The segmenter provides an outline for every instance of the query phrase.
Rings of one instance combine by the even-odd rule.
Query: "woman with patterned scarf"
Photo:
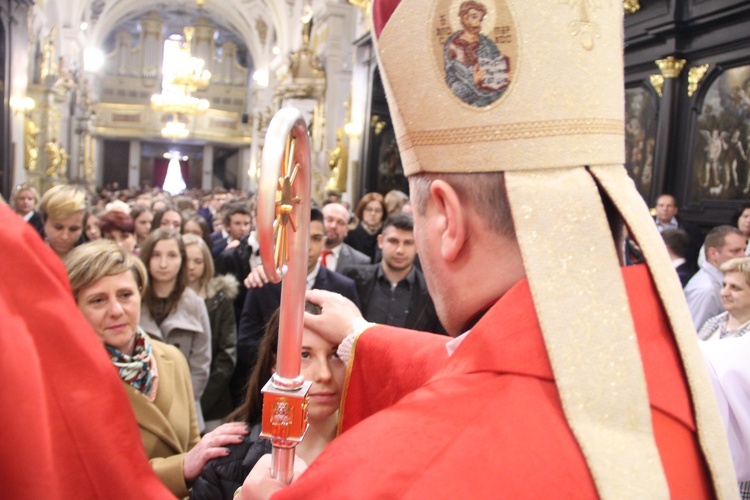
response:
[[[65,262],[74,297],[81,311],[104,344],[105,348],[121,378],[138,422],[147,456],[156,473],[176,497],[186,497],[192,484],[210,459],[228,455],[226,445],[241,442],[247,431],[244,424],[225,424],[200,439],[189,369],[186,360],[177,348],[150,338],[139,326],[142,293],[147,283],[147,272],[139,258],[122,250],[111,240],[99,240],[76,247],[66,258]]]

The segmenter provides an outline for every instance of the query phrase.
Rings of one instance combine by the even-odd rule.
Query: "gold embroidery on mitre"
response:
[[[443,76],[445,84],[456,98],[473,109],[480,108],[485,109],[500,101],[516,79],[517,59],[517,33],[509,8],[504,0],[441,0],[434,9],[432,29],[432,47],[438,74]]]
[[[562,4],[578,7],[579,18],[570,23],[571,33],[575,38],[578,38],[582,46],[586,50],[593,50],[595,39],[600,37],[601,31],[598,23],[592,22],[589,17],[589,8],[597,9],[601,7],[599,0],[558,0]]]
[[[423,146],[472,143],[477,142],[490,142],[523,139],[559,136],[584,135],[624,135],[623,124],[621,120],[591,118],[555,120],[532,122],[501,124],[497,125],[409,132],[400,143],[404,149],[415,146]]]

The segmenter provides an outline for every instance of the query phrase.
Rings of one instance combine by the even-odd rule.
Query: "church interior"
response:
[[[365,192],[408,191],[373,48],[369,0],[7,0],[0,7],[0,68],[4,99],[0,114],[0,189],[6,200],[15,185],[29,182],[41,192],[61,182],[120,187],[163,186],[171,160],[179,161],[185,188],[194,189],[231,188],[256,191],[265,134],[272,116],[283,106],[297,107],[306,119],[311,138],[313,199],[320,202],[332,191],[354,204]],[[743,0],[613,0],[608,3],[624,9],[625,104],[624,143],[627,169],[649,207],[661,193],[672,193],[678,201],[681,215],[705,228],[726,222],[740,201],[750,197],[750,4]],[[602,3],[594,0],[557,0],[586,17],[586,9]],[[563,72],[550,67],[549,86]]]

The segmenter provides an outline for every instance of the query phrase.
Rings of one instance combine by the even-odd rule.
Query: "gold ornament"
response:
[[[689,69],[688,76],[688,96],[692,97],[706,73],[709,68],[710,64],[704,64],[704,65],[693,67]]]
[[[650,82],[656,91],[660,98],[663,94],[663,87],[665,80],[664,76],[660,74],[654,74],[649,76]]]
[[[677,59],[672,56],[670,56],[664,59],[656,60],[655,63],[659,68],[664,78],[678,78],[687,60],[681,59]]]

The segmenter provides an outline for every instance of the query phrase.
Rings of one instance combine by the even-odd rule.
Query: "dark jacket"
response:
[[[201,399],[201,405],[205,421],[221,419],[230,413],[233,409],[229,388],[229,383],[236,364],[236,352],[237,326],[234,313],[233,302],[238,293],[239,283],[232,275],[223,275],[213,278],[209,283],[207,297],[205,301],[209,316],[212,334],[211,339],[211,351],[212,355],[209,379]]]
[[[41,213],[37,211],[34,211],[33,214],[27,222],[35,229],[40,236],[44,237],[43,223]]]
[[[370,234],[364,227],[361,221],[354,229],[349,231],[344,241],[344,242],[354,249],[370,257],[370,262],[374,264],[377,250],[378,249],[377,240],[380,231],[374,234]]]
[[[254,248],[249,239],[249,235],[245,235],[240,240],[239,246],[224,252],[224,250],[227,244],[225,239],[217,239],[214,248],[219,253],[214,255],[214,262],[217,275],[224,274],[230,274],[234,276],[240,284],[241,284],[251,271],[250,260],[252,255],[258,255],[260,248]],[[234,300],[234,311],[237,324],[239,324],[241,314],[247,292],[247,288],[244,285],[240,285],[238,296]]]
[[[192,487],[190,498],[206,500],[232,500],[234,493],[242,484],[260,457],[271,452],[272,446],[270,441],[259,437],[260,429],[260,424],[256,424],[245,438],[242,443],[225,445],[230,451],[229,455],[210,460],[206,465],[201,474]]]
[[[242,311],[238,333],[238,358],[254,366],[254,364],[260,342],[269,319],[280,305],[281,295],[281,283],[269,283],[261,287],[248,290],[244,306]],[[356,284],[350,279],[340,274],[320,266],[312,289],[326,290],[338,293],[349,299],[359,307],[360,303],[357,292]]]
[[[405,328],[422,331],[442,334],[446,333],[438,318],[434,304],[429,294],[423,274],[418,268],[414,267],[415,277],[408,309]],[[351,266],[343,269],[343,274],[353,279],[357,285],[357,289],[362,305],[361,309],[366,318],[367,305],[375,287],[379,269],[382,263],[363,266]]]

